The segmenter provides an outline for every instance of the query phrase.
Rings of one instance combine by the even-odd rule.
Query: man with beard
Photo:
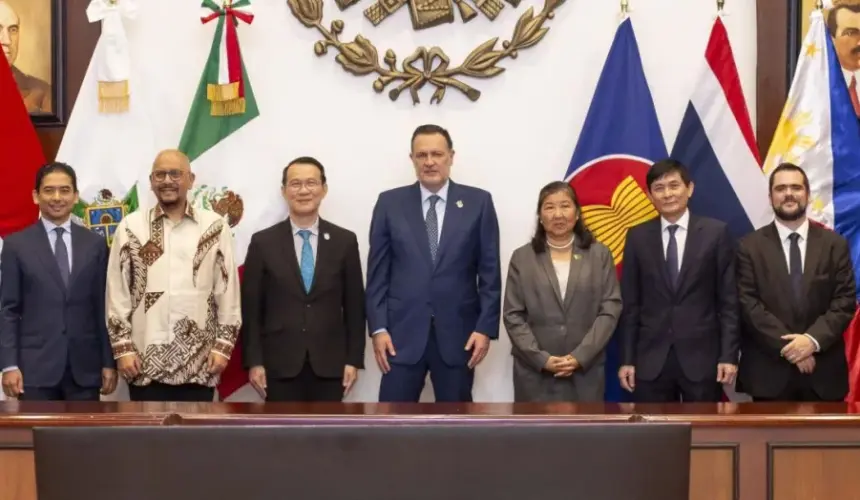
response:
[[[836,233],[809,222],[806,216],[809,193],[809,181],[804,171],[794,164],[782,163],[772,173],[769,180],[770,198],[775,214],[774,222],[745,237],[741,242],[738,257],[738,285],[742,316],[742,355],[740,364],[738,389],[759,401],[842,401],[848,390],[848,375],[843,334],[855,313],[855,278],[847,241]]]
[[[157,155],[150,175],[151,187],[159,202],[150,210],[135,212],[123,218],[116,229],[109,260],[107,290],[107,319],[110,338],[119,371],[129,383],[130,399],[140,401],[213,401],[214,390],[233,350],[241,323],[238,271],[234,262],[233,238],[228,222],[215,212],[191,206],[186,194],[194,181],[188,158],[177,150],[166,150]]]
[[[733,384],[737,368],[739,341],[737,291],[735,283],[735,247],[726,223],[693,214],[688,209],[688,200],[693,195],[694,185],[686,166],[672,158],[653,163],[646,176],[649,197],[661,216],[629,230],[624,252],[621,286],[623,305],[621,320],[621,367],[618,374],[622,387],[632,393],[635,402],[716,402],[721,398],[721,384]]]

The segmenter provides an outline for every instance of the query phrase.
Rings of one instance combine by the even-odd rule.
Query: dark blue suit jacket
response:
[[[499,226],[491,195],[487,191],[450,182],[436,263],[432,262],[422,206],[419,183],[383,192],[376,203],[371,224],[367,284],[367,315],[371,334],[380,329],[386,329],[391,336],[396,353],[389,362],[412,365],[422,358],[427,341],[432,317],[434,321],[439,348],[444,361],[451,366],[463,366],[472,354],[464,349],[469,336],[476,331],[494,339],[498,339],[501,304],[501,277],[499,247]]]
[[[101,387],[101,369],[115,367],[105,322],[105,287],[108,251],[104,238],[74,223],[71,227],[72,267],[68,291],[63,284],[44,225],[39,221],[29,227],[5,239],[0,260],[0,369],[16,365],[21,370],[25,387],[52,387],[61,383],[68,361],[76,383],[84,387]]]

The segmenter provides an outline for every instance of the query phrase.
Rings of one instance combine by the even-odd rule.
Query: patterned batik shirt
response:
[[[137,353],[142,361],[141,375],[128,382],[141,387],[154,381],[171,385],[196,384],[213,387],[219,382],[219,376],[209,374],[206,367],[208,357],[212,352],[230,359],[241,323],[239,281],[234,258],[233,239],[228,222],[215,212],[189,206],[180,222],[172,222],[159,206],[125,216],[117,226],[110,252],[107,282],[107,321],[111,344],[115,358]]]

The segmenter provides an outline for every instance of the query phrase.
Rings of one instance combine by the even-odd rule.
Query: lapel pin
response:
[[[330,238],[330,237],[329,233],[325,233],[324,232],[323,237],[325,240],[329,240]]]
[[[462,208],[463,207],[463,203],[462,200],[458,200],[456,203],[456,205],[458,208]]]
[[[579,260],[581,259],[581,255],[575,253],[573,257],[574,257],[574,260]]]

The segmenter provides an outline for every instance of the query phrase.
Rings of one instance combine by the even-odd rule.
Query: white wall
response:
[[[452,176],[457,182],[480,186],[493,193],[501,225],[502,270],[505,275],[510,252],[527,241],[533,229],[535,199],[541,186],[564,175],[619,19],[617,1],[569,0],[558,9],[543,42],[522,52],[517,60],[504,60],[505,73],[490,80],[467,80],[483,93],[475,104],[451,88],[441,105],[429,105],[432,85],[421,91],[422,104],[413,106],[407,92],[396,103],[371,89],[374,76],[356,77],[342,70],[331,53],[318,59],[312,51],[319,34],[301,25],[289,12],[286,0],[254,0],[257,16],[253,26],[239,26],[240,39],[262,116],[194,165],[199,181],[239,189],[246,202],[245,216],[236,233],[242,256],[251,233],[276,221],[284,213],[278,195],[281,168],[293,157],[312,154],[327,167],[330,190],[323,206],[323,217],[357,232],[365,259],[371,211],[379,191],[415,181],[408,157],[410,135],[417,125],[432,122],[450,129],[457,152]],[[167,0],[140,1],[141,14],[128,28],[139,79],[135,82],[137,105],[144,101],[153,124],[154,148],[175,147],[211,41],[212,27],[198,24],[199,2]],[[704,57],[704,50],[715,13],[715,0],[631,0],[631,15],[669,151]],[[371,1],[366,0],[341,13],[331,1],[324,2],[325,25],[335,18],[345,21],[344,40],[362,34],[376,44],[382,54],[391,47],[401,60],[420,45],[440,45],[456,64],[473,48],[490,37],[508,39],[519,15],[532,4],[538,12],[543,5],[537,1],[525,0],[517,10],[508,5],[494,23],[480,17],[465,25],[459,22],[419,32],[413,31],[405,8],[375,28],[361,14]],[[728,2],[727,24],[751,113],[755,111],[755,2]],[[512,400],[510,345],[503,328],[500,341],[494,343],[487,359],[477,369],[474,396],[476,401],[508,401]],[[375,402],[380,378],[368,346],[367,366],[349,400]]]

